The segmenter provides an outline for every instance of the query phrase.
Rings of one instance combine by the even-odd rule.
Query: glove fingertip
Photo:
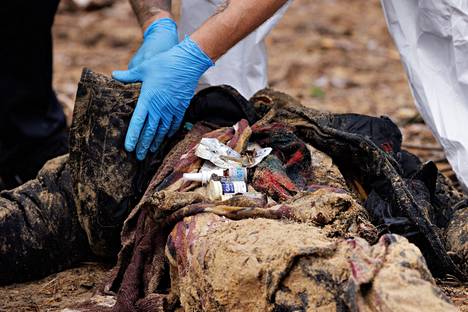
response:
[[[137,159],[141,161],[142,159],[143,161],[146,156],[147,150],[148,149],[144,147],[141,140],[137,143],[136,149],[136,153]]]
[[[139,161],[143,161],[146,157],[147,151],[140,151],[142,152],[137,152],[137,158]]]
[[[132,129],[132,125],[131,124],[127,132],[125,141],[124,146],[126,151],[131,152],[135,151],[137,143],[138,137],[138,135],[137,137]]]
[[[133,152],[135,149],[135,141],[134,143],[131,139],[127,138],[124,145],[126,151],[131,152]]]

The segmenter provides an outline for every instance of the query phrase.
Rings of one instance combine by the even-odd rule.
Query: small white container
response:
[[[207,194],[210,200],[218,200],[229,197],[229,195],[242,194],[247,192],[247,184],[243,181],[235,181],[228,179],[223,179],[219,181],[215,181],[211,180],[208,185],[207,190]]]

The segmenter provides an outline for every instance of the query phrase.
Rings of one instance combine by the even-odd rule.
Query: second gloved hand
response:
[[[201,75],[214,64],[211,60],[190,37],[186,37],[183,41],[169,50],[157,55],[126,71],[113,71],[113,78],[125,83],[142,81],[141,92],[126,135],[125,146],[126,150],[130,152],[136,150],[137,158],[141,160],[145,158],[149,148],[153,153],[158,149],[166,135],[171,136],[178,130],[190,101],[193,96]]]
[[[177,25],[171,18],[163,18],[155,21],[148,26],[143,35],[143,42],[129,63],[128,68],[131,69],[139,65],[148,59],[159,53],[167,51],[178,43]]]

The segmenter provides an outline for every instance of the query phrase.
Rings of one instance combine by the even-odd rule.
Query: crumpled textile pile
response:
[[[336,311],[456,311],[436,287],[419,250],[401,236],[387,234],[381,237],[378,243],[372,246],[362,239],[332,240],[324,236],[319,227],[305,223],[287,223],[264,219],[234,221],[211,214],[198,214],[178,223],[169,236],[166,253],[170,262],[172,290],[179,299],[185,311],[315,311],[319,310]],[[425,298],[416,303],[414,298]]]
[[[166,244],[169,231],[186,217],[206,212],[236,220],[251,218],[259,218],[290,221],[315,224],[331,237],[351,237],[359,235],[373,241],[377,239],[377,231],[368,220],[367,213],[345,190],[322,185],[316,192],[307,192],[310,183],[314,180],[307,170],[293,170],[295,166],[299,166],[302,158],[310,160],[311,155],[304,142],[292,135],[288,137],[281,134],[284,128],[273,124],[273,129],[269,129],[272,136],[282,138],[282,144],[272,144],[275,155],[270,155],[254,173],[252,187],[272,196],[270,200],[250,199],[240,195],[223,202],[211,202],[196,183],[188,183],[183,180],[181,173],[198,169],[202,164],[201,160],[195,156],[194,149],[201,136],[215,138],[233,148],[244,145],[249,137],[234,131],[232,127],[217,129],[204,134],[199,130],[201,125],[196,124],[191,132],[174,147],[174,151],[182,150],[187,152],[178,158],[173,156],[166,158],[140,203],[133,211],[125,223],[122,238],[123,245],[117,266],[114,270],[112,282],[106,288],[111,291],[118,291],[116,306],[123,311],[132,310],[135,306],[148,306],[147,297],[140,298],[139,290],[144,288],[147,295],[163,291],[168,287],[163,278],[167,271],[164,250],[171,247],[170,242]],[[289,159],[289,165],[284,168],[278,157]],[[260,136],[265,138],[266,127],[261,127]],[[236,127],[241,131],[251,131],[246,127]],[[170,159],[178,159],[178,163],[174,166]],[[271,166],[269,159],[277,160]],[[167,172],[164,179],[160,172]],[[257,132],[253,129],[251,139]],[[302,182],[297,185],[292,179]],[[198,141],[192,138],[198,134]],[[169,174],[167,166],[173,169]]]
[[[391,120],[351,114],[335,115],[304,108],[294,98],[269,90],[263,90],[249,101],[257,114],[257,121],[249,126],[245,119],[236,127],[221,127],[212,123],[196,122],[191,130],[177,142],[165,157],[142,198],[126,220],[121,234],[122,250],[103,293],[115,297],[115,302],[100,304],[97,299],[80,306],[78,310],[111,311],[172,311],[178,309],[186,311],[290,311],[323,308],[374,311],[389,308],[405,311],[420,310],[422,295],[428,311],[455,309],[436,286],[420,250],[403,237],[389,233],[402,234],[421,248],[434,274],[450,273],[464,279],[463,269],[452,260],[465,257],[462,251],[452,258],[446,252],[451,244],[444,239],[442,233],[454,226],[453,215],[467,208],[463,196],[451,188],[439,173],[425,174],[430,164],[422,164],[411,155],[401,150],[401,134]],[[273,148],[273,152],[250,173],[251,188],[268,196],[260,200],[239,195],[223,202],[209,200],[200,184],[183,180],[183,173],[197,171],[204,162],[195,155],[195,148],[202,138],[214,138],[236,150],[248,141]]]
[[[124,85],[85,69],[78,90],[70,141],[70,155],[48,162],[36,179],[14,190],[0,193],[0,272],[15,272],[15,263],[21,263],[20,270],[0,282],[36,277],[73,265],[91,254],[110,258],[120,249],[117,262],[100,294],[72,309],[79,311],[218,311],[258,305],[258,310],[285,311],[324,309],[377,311],[390,307],[394,310],[420,310],[422,299],[427,305],[427,311],[454,308],[436,286],[431,274],[441,276],[448,273],[462,280],[466,277],[467,243],[466,215],[468,210],[466,198],[454,190],[431,163],[422,164],[416,157],[401,149],[401,133],[389,119],[352,114],[330,114],[306,108],[289,96],[270,90],[259,91],[249,102],[228,86],[209,88],[195,96],[187,113],[185,125],[173,139],[165,142],[158,153],[141,162],[122,149],[126,129],[139,92],[139,84]],[[263,195],[254,197],[236,195],[224,201],[210,200],[203,185],[183,179],[183,174],[198,171],[205,162],[195,154],[202,137],[216,139],[238,152],[245,150],[248,142],[272,148],[272,152],[248,173],[249,190]],[[41,251],[41,272],[35,272],[29,256]],[[71,239],[69,245],[63,243],[64,237]],[[220,107],[226,107],[227,114]]]

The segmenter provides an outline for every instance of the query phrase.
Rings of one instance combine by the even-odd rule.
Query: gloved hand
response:
[[[179,128],[190,101],[193,96],[201,75],[213,64],[212,60],[187,36],[183,41],[169,50],[157,55],[126,71],[113,71],[113,77],[117,80],[126,83],[142,81],[141,92],[126,135],[125,146],[126,150],[130,152],[136,150],[137,158],[141,160],[145,158],[149,148],[153,153],[157,150],[166,135],[172,136]]]
[[[163,18],[155,21],[145,30],[143,37],[143,42],[129,63],[128,68],[131,69],[139,65],[144,61],[159,53],[164,52],[170,49],[178,43],[177,25],[171,18]]]

